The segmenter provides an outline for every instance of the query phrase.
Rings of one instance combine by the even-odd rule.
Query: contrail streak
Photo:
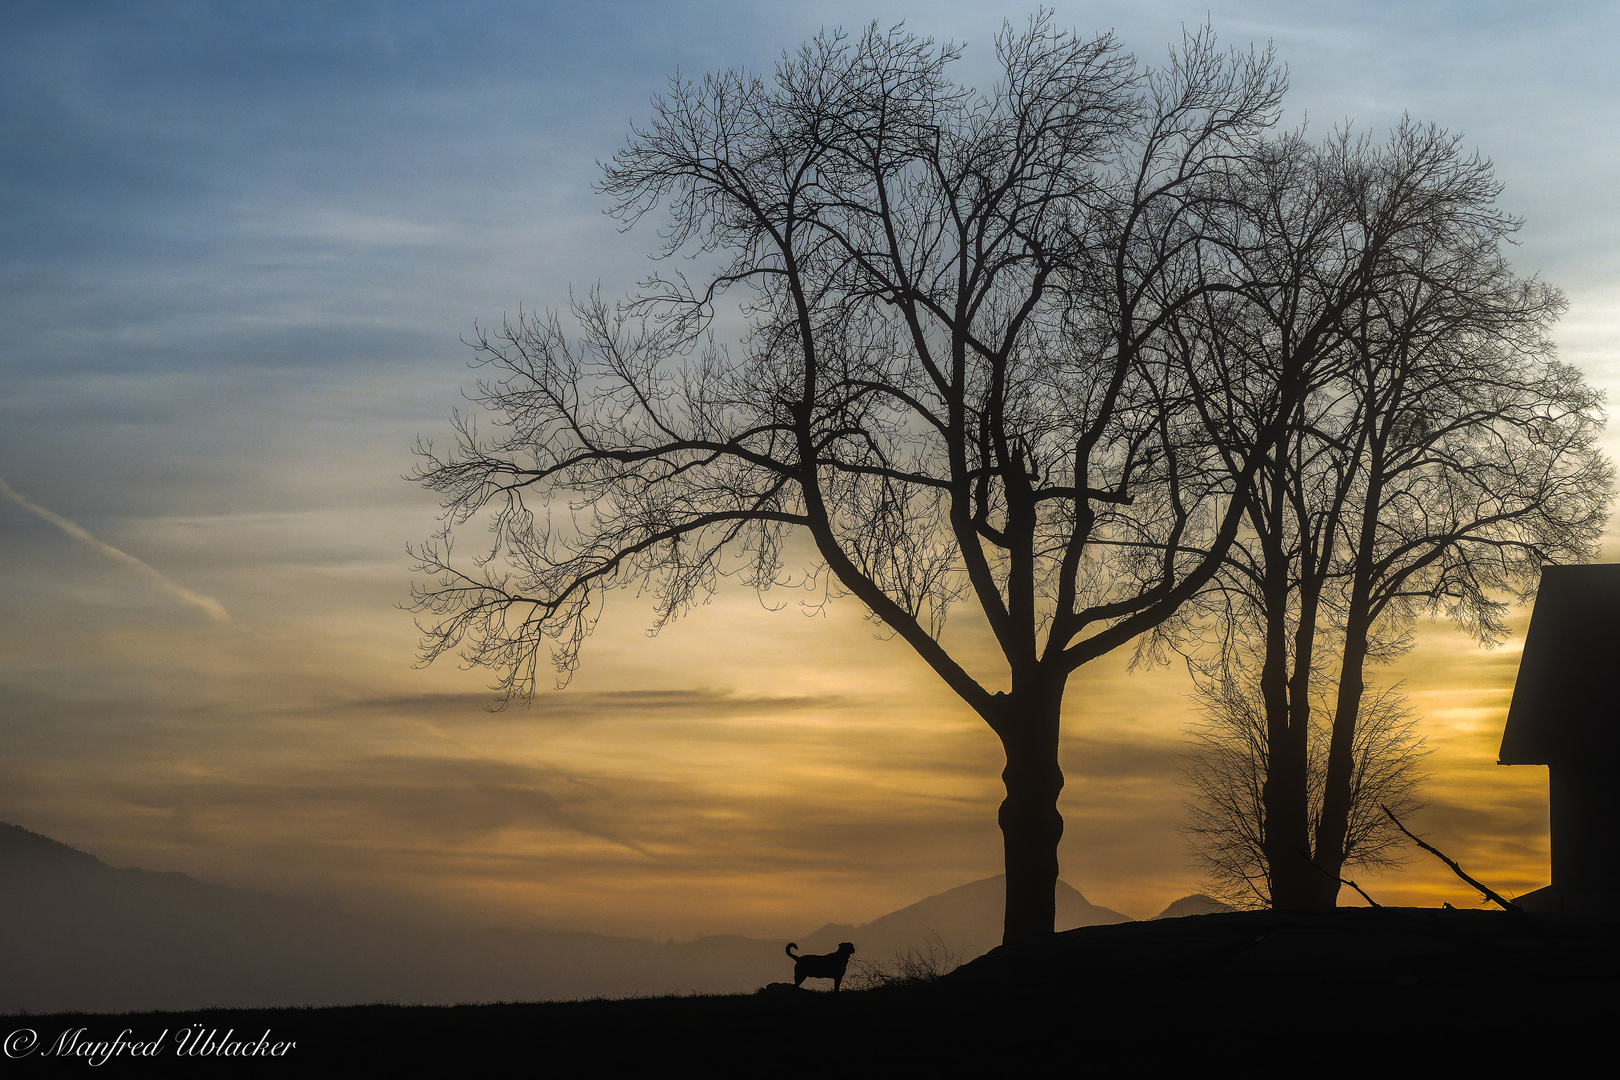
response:
[[[143,561],[98,539],[77,524],[32,501],[14,489],[0,476],[0,492],[21,507],[59,528],[67,534],[113,559],[133,567],[151,578],[176,597],[200,609],[216,622],[229,622],[229,616],[222,604],[211,597],[194,592],[173,581]]]

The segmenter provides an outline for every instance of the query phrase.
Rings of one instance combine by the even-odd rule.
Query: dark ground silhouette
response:
[[[140,1040],[174,1033],[200,1028],[204,1039],[296,1041],[287,1060],[357,1065],[525,1064],[534,1069],[579,1068],[610,1076],[700,1062],[704,1075],[800,1074],[800,1050],[831,1051],[834,1071],[859,1075],[933,1068],[945,1075],[1007,1075],[1008,1068],[1215,1065],[1245,1070],[1290,1064],[1328,1075],[1399,1075],[1416,1066],[1487,1060],[1500,1067],[1522,1057],[1543,1067],[1592,1067],[1583,1049],[1607,1042],[1616,1003],[1620,923],[1517,919],[1500,912],[1384,908],[1302,912],[1242,912],[1083,928],[990,954],[931,984],[832,994],[805,990],[741,995],[423,1007],[380,1005],[335,1008],[12,1017],[6,1030],[33,1029],[45,1045],[83,1026],[86,1038],[109,1040],[126,1028]]]

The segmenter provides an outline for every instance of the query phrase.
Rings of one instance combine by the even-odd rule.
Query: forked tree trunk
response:
[[[1311,687],[1316,663],[1315,651],[1317,624],[1322,589],[1326,579],[1326,568],[1320,563],[1305,574],[1299,586],[1300,606],[1294,638],[1293,669],[1288,686],[1289,728],[1293,761],[1302,781],[1297,794],[1299,805],[1296,826],[1301,837],[1292,852],[1296,865],[1291,869],[1296,878],[1290,881],[1289,903],[1279,906],[1311,908],[1331,908],[1335,906],[1339,886],[1337,862],[1330,868],[1320,859],[1320,832],[1315,838],[1310,835],[1311,804],[1310,774],[1312,703]],[[1324,551],[1320,554],[1324,564],[1328,553]]]
[[[1260,688],[1265,717],[1267,756],[1262,798],[1264,848],[1272,907],[1288,909],[1316,907],[1320,905],[1320,893],[1312,879],[1318,874],[1309,862],[1308,747],[1304,722],[1308,717],[1290,697],[1287,603],[1289,592],[1288,565],[1279,550],[1267,550],[1265,655],[1260,676]],[[1275,539],[1267,538],[1268,546],[1276,548]]]
[[[1064,782],[1057,756],[1061,689],[1056,692],[1010,699],[1002,740],[1008,761],[1002,775],[1006,792],[997,817],[1004,837],[1006,897],[1003,943],[1008,945],[1055,932],[1055,890],[1059,869],[1057,851],[1064,825],[1056,804]]]

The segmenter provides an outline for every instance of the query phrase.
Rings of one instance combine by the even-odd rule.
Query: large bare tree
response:
[[[1000,81],[982,94],[949,81],[957,50],[896,30],[825,34],[784,58],[771,78],[733,71],[674,83],[606,168],[602,187],[626,227],[657,211],[665,216],[660,256],[692,255],[691,272],[652,276],[636,296],[613,306],[594,294],[573,308],[574,330],[558,315],[519,317],[473,342],[492,373],[477,395],[494,426],[459,419],[457,447],[446,456],[425,445],[419,479],[444,497],[445,531],[418,551],[426,659],[454,650],[497,673],[504,698],[528,698],[547,655],[566,679],[608,590],[634,583],[654,592],[660,626],[732,573],[759,590],[785,579],[792,532],[808,537],[829,587],[853,596],[906,643],[996,732],[1005,750],[1006,942],[1052,932],[1060,834],[1059,717],[1068,675],[1165,620],[1211,579],[1242,523],[1248,482],[1302,391],[1289,364],[1245,370],[1241,408],[1210,388],[1209,351],[1175,346],[1171,324],[1206,298],[1251,290],[1253,252],[1232,198],[1275,117],[1284,84],[1269,55],[1221,53],[1207,32],[1190,36],[1164,67],[1144,72],[1110,37],[1076,38],[1040,18],[997,39]],[[948,609],[963,600],[981,609],[1006,665],[991,684],[974,677],[940,642]],[[454,529],[487,517],[494,543],[470,565],[451,557]]]

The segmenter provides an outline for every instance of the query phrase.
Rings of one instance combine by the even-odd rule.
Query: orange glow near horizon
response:
[[[1000,745],[901,642],[877,640],[853,602],[836,603],[816,617],[764,609],[751,593],[726,590],[652,640],[641,630],[650,610],[631,593],[615,593],[572,687],[538,692],[531,707],[490,713],[478,672],[402,669],[413,638],[403,615],[340,594],[346,586],[374,598],[382,576],[364,572],[335,589],[328,615],[314,618],[233,601],[250,629],[219,630],[180,616],[155,634],[110,629],[88,644],[76,627],[33,642],[45,651],[94,649],[118,660],[124,697],[40,710],[41,740],[61,747],[27,776],[8,769],[16,823],[87,849],[109,861],[309,898],[401,919],[571,927],[634,936],[793,935],[830,921],[860,923],[942,890],[1000,872]],[[1176,825],[1184,810],[1179,758],[1191,710],[1187,677],[1178,665],[1127,673],[1124,651],[1077,672],[1065,702],[1062,876],[1094,902],[1141,919],[1201,886]],[[1547,881],[1546,769],[1494,764],[1527,612],[1504,648],[1482,650],[1445,625],[1419,625],[1415,649],[1375,678],[1401,682],[1429,744],[1427,806],[1410,824],[1501,892],[1525,892]],[[1356,878],[1380,903],[1472,906],[1478,899],[1439,862],[1418,852],[1402,872]],[[953,632],[958,652],[974,648],[975,621],[964,615]]]

